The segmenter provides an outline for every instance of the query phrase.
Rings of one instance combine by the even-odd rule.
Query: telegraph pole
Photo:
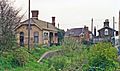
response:
[[[115,17],[113,16],[113,30],[115,30]],[[115,35],[113,34],[114,37]],[[113,32],[114,33],[114,32]]]
[[[93,34],[93,17],[91,20],[91,31]]]
[[[118,32],[119,38],[119,46],[120,44],[120,10],[119,13],[119,28]]]
[[[30,50],[30,32],[31,26],[30,23],[31,25],[30,18],[30,0],[29,0],[28,5],[28,53]]]
[[[91,20],[91,31],[93,35],[93,17]],[[92,35],[91,42],[93,42],[94,37]]]
[[[112,39],[113,45],[115,45],[115,33],[114,32],[116,31],[113,31],[113,41]],[[113,15],[113,30],[115,30],[115,17]]]

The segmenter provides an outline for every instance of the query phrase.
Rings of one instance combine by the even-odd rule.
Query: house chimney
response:
[[[88,31],[88,28],[85,24],[84,29],[86,31]]]
[[[96,25],[94,28],[94,36],[96,36]]]
[[[32,18],[39,20],[38,19],[39,11],[37,10],[33,10],[31,11],[32,13]]]
[[[55,17],[52,17],[52,25],[55,26]]]
[[[104,23],[104,27],[109,27],[109,19],[106,19]]]

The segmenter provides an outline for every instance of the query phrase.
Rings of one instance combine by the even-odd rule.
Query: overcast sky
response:
[[[118,24],[118,15],[120,8],[120,0],[31,0],[31,10],[39,10],[39,19],[46,21],[51,22],[51,17],[54,16],[56,17],[56,27],[58,23],[60,24],[60,28],[63,29],[77,28],[83,27],[85,25],[89,26],[89,29],[91,29],[91,18],[95,19],[94,20],[94,27],[95,25],[98,29],[103,27],[103,23],[105,19],[109,19],[110,21],[110,27],[112,27],[112,17],[115,16],[116,21]],[[28,0],[16,0],[16,7],[21,7],[22,9],[22,13],[26,12],[25,19],[27,19]],[[117,24],[115,25],[116,27],[116,31],[117,29]]]

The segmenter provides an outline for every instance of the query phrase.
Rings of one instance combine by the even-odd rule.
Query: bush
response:
[[[16,66],[23,66],[28,62],[29,58],[29,53],[22,48],[18,48],[20,49],[15,50],[13,54],[14,56],[12,63],[14,63],[11,65]]]
[[[0,71],[2,71],[7,70],[12,68],[12,62],[13,58],[14,58],[12,53],[10,52],[4,52],[0,57]]]
[[[81,50],[81,43],[78,41],[74,39],[70,38],[65,38],[63,44],[63,50],[68,53],[70,52],[77,51]]]
[[[63,70],[63,69],[66,65],[67,61],[65,60],[66,58],[65,57],[57,56],[58,57],[54,57],[47,60],[43,60],[44,63],[48,64],[48,66],[50,69],[54,69],[56,71]]]
[[[105,43],[99,43],[97,44],[93,47],[91,47],[87,55],[88,57],[87,61],[88,59],[88,63],[86,64],[84,64],[83,69],[83,70],[87,71],[85,70],[90,71],[115,71],[117,68],[119,64],[118,65],[117,58],[117,52],[116,48],[112,47],[113,46],[109,43],[103,42]]]

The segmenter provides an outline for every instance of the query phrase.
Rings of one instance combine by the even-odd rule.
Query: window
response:
[[[84,35],[82,32],[80,35],[83,39]]]
[[[44,40],[48,40],[48,33],[46,32],[44,32]]]
[[[24,32],[20,32],[20,46],[24,46]]]
[[[58,33],[55,33],[55,36],[58,36]]]
[[[75,32],[70,32],[70,35],[73,35],[74,33]]]
[[[39,33],[38,32],[34,32],[34,43],[38,43],[39,41]]]
[[[105,29],[105,30],[104,34],[107,35],[108,35],[108,29]]]

